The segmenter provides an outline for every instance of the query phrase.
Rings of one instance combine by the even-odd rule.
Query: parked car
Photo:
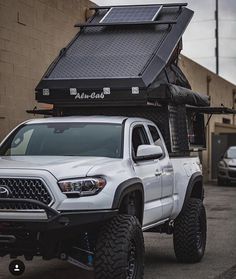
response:
[[[230,183],[231,182],[236,182],[236,146],[230,146],[222,157],[218,164],[218,185],[226,185]]]

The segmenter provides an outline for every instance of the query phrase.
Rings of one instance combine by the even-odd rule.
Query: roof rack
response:
[[[146,25],[155,25],[166,24],[170,25],[175,24],[178,22],[176,21],[165,21],[159,20],[161,21],[150,21],[132,22],[126,22],[108,23],[87,23],[89,24],[83,23],[78,23],[73,26],[76,27],[82,27],[80,28],[87,27],[92,27],[115,26],[129,26]]]
[[[90,21],[86,23],[78,23],[73,26],[83,28],[88,27],[121,26],[128,26],[147,25],[145,26],[168,24],[169,26],[177,23],[177,20],[157,20],[157,18],[162,11],[164,5],[156,4],[150,5],[134,5],[102,7],[91,8],[96,10],[95,16],[99,10],[103,10],[107,8],[104,17],[98,21]],[[179,7],[185,6],[185,2],[184,4],[166,5],[169,7]]]
[[[187,106],[187,109],[194,112],[208,114],[236,114],[236,110],[235,109],[222,106],[220,107],[201,107]]]
[[[91,7],[88,9],[93,10],[100,10],[109,9],[115,7],[136,7],[149,6],[153,6],[158,5],[156,4],[150,4],[146,5],[145,3],[145,5],[141,4],[142,5],[124,5],[108,6],[103,6]],[[184,7],[188,5],[188,3],[170,3],[166,4],[158,4],[159,5],[160,5],[164,7]]]

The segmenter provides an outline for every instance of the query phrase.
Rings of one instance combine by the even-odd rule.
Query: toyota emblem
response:
[[[0,189],[0,198],[8,198],[10,196],[10,192],[8,188],[6,186],[2,186],[1,184]]]

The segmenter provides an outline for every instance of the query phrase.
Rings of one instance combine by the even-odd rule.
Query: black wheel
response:
[[[198,262],[202,259],[205,251],[207,226],[206,221],[206,212],[203,203],[200,199],[191,198],[188,202],[184,209],[176,219],[174,222],[174,234],[173,238],[174,244],[174,248],[176,257],[179,262],[191,263]]]
[[[144,270],[144,241],[141,226],[137,218],[129,215],[118,215],[103,227],[99,234],[97,241],[95,257],[95,279],[142,279]]]

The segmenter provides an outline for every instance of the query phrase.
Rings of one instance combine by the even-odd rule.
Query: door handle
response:
[[[155,174],[155,176],[161,176],[162,175],[162,171],[156,171]]]

